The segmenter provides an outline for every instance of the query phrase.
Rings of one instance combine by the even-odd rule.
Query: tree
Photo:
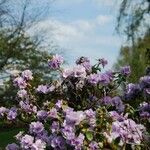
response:
[[[16,70],[18,73],[25,69],[30,69],[36,75],[35,84],[37,84],[37,82],[43,82],[47,81],[47,78],[51,76],[50,72],[51,72],[48,68],[47,63],[48,57],[52,54],[51,50],[55,51],[58,48],[50,44],[50,47],[44,47],[43,44],[43,37],[39,36],[40,35],[32,36],[28,34],[27,30],[34,25],[40,20],[41,14],[45,12],[42,7],[41,11],[37,12],[34,11],[32,17],[31,14],[33,12],[29,12],[33,6],[31,5],[34,0],[30,1],[31,0],[25,0],[21,1],[20,8],[17,7],[18,11],[22,13],[18,14],[16,10],[12,11],[11,8],[13,7],[12,2],[14,1],[8,0],[1,0],[0,5],[0,12],[4,12],[0,14],[0,22],[1,26],[0,31],[0,79],[3,83],[3,86],[0,87],[0,100],[6,103],[9,99],[9,101],[15,99],[14,95],[15,91],[13,87],[12,88],[11,78],[11,74]],[[17,5],[19,1],[15,1],[15,5]],[[42,77],[44,80],[41,81]],[[5,6],[10,6],[6,8]]]
[[[149,35],[145,35],[144,38],[139,38],[135,44],[134,48],[134,50],[132,46],[123,46],[121,47],[119,56],[116,64],[115,65],[116,70],[122,66],[126,65],[130,65],[131,67],[132,72],[130,78],[129,76],[129,81],[132,82],[137,82],[139,78],[145,74],[145,70],[150,64],[149,59],[150,61],[150,57],[148,56],[150,53],[149,49],[150,47],[150,37]]]
[[[150,24],[148,20],[148,19],[150,16],[150,0],[136,0],[138,1],[132,0],[122,0],[121,4],[120,5],[119,14],[117,20],[117,31],[126,35],[127,36],[127,40],[131,40],[132,42],[140,37],[144,36],[145,34],[146,33],[150,31]]]
[[[131,66],[132,72],[132,73],[129,79],[130,82],[134,82],[138,80],[138,79],[141,75],[145,74],[145,70],[149,65],[148,59],[147,58],[150,52],[149,50],[150,48],[149,39],[150,41],[150,22],[148,21],[150,16],[150,0],[140,0],[136,1],[132,0],[122,0],[120,7],[119,14],[117,19],[118,23],[117,24],[117,31],[127,37],[127,44],[128,46],[125,45],[121,47],[119,56],[116,64],[115,65],[116,68],[119,68],[120,66],[127,65],[127,64]]]

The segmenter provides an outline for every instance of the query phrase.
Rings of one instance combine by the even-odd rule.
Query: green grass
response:
[[[0,150],[4,150],[7,145],[7,144],[15,142],[15,138],[13,137],[20,131],[24,129],[21,128],[7,128],[9,129],[0,130]]]

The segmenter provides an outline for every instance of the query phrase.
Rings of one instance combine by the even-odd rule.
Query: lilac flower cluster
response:
[[[85,137],[84,133],[79,133],[81,134],[76,135],[77,128],[79,128],[81,124],[87,124],[89,125],[91,130],[95,128],[96,126],[96,112],[91,109],[83,111],[75,111],[71,108],[67,106],[67,107],[62,103],[59,99],[55,106],[55,108],[52,108],[48,111],[47,112],[43,110],[37,112],[37,117],[39,120],[43,120],[41,116],[45,117],[44,122],[45,122],[50,119],[52,120],[52,123],[49,129],[49,132],[51,132],[50,136],[47,131],[46,131],[43,123],[39,121],[35,122],[31,122],[29,126],[29,134],[23,135],[23,133],[20,133],[16,136],[19,141],[19,145],[12,144],[7,146],[7,149],[12,149],[9,147],[13,146],[20,147],[24,149],[31,149],[36,150],[35,146],[36,147],[41,148],[40,150],[41,150],[45,149],[46,145],[51,148],[63,150],[67,149],[67,147],[71,147],[75,149],[75,150],[79,150],[83,148],[83,143],[85,139]],[[90,143],[89,147],[90,147],[95,150],[98,149],[98,144],[94,141]],[[64,116],[61,118],[64,118],[63,122],[60,122],[58,114],[60,114]]]
[[[16,119],[17,115],[17,109],[14,107],[13,107],[9,109],[8,109],[4,107],[0,107],[0,118],[4,118],[5,115],[9,121],[12,121]]]
[[[141,104],[140,103],[139,111],[141,118],[145,119],[143,118],[145,118],[149,119],[150,117],[150,103],[144,102]]]
[[[79,57],[81,58],[77,59],[76,63],[77,65],[81,65],[81,66],[85,67],[86,71],[90,73],[92,70],[92,66],[89,59],[86,57]]]
[[[149,99],[150,97],[150,76],[146,75],[148,76],[141,77],[139,83],[140,84],[136,84],[130,83],[126,86],[126,91],[124,95],[127,100],[135,99],[139,96],[143,94],[146,99]]]
[[[37,111],[37,106],[34,105],[29,103],[29,101],[20,101],[19,103],[19,107],[24,111],[30,114],[32,113],[36,113]]]
[[[119,112],[123,112],[125,107],[121,99],[119,99],[121,98],[117,96],[113,98],[107,96],[103,98],[102,103],[103,104],[107,106],[111,106],[115,107],[115,109]]]
[[[105,86],[109,84],[112,80],[111,74],[108,74],[108,72],[104,73],[94,74],[90,74],[87,78],[88,78],[88,82],[93,85],[100,84]]]
[[[26,149],[37,150],[44,150],[46,147],[46,143],[40,139],[36,139],[35,141],[34,137],[31,136],[27,134],[23,136],[22,136],[20,140],[20,144],[22,149]]]
[[[149,99],[150,97],[150,76],[146,75],[148,76],[141,77],[140,80],[140,86],[143,91],[146,98]]]
[[[100,59],[99,60],[99,65],[100,63],[103,67],[104,68],[108,63],[108,61],[103,58],[102,58]]]
[[[63,63],[63,57],[59,55],[55,54],[57,55],[52,56],[52,58],[48,60],[48,64],[50,68],[56,70],[54,69],[59,69],[61,64]]]
[[[131,74],[131,71],[130,66],[124,66],[126,67],[122,67],[120,71],[122,75],[127,76]]]
[[[26,70],[22,72],[21,76],[18,77],[14,79],[14,85],[20,88],[21,89],[23,89],[27,87],[27,81],[28,81],[33,79],[32,72],[30,70]]]
[[[36,88],[37,92],[41,93],[46,94],[50,92],[54,91],[55,87],[56,86],[50,85],[52,86],[44,85],[39,85],[37,89]]]
[[[132,99],[133,99],[138,96],[141,90],[140,85],[131,83],[129,84],[128,84],[126,88],[125,99],[129,100]]]
[[[141,144],[142,138],[143,140],[143,132],[145,131],[145,127],[144,126],[140,124],[136,124],[132,119],[125,119],[122,121],[117,121],[113,122],[112,126],[112,130],[109,136],[107,133],[104,133],[104,134],[108,140],[109,142],[113,142],[111,141],[114,140],[118,138],[120,139],[120,141],[119,145],[124,145],[124,143],[133,144],[133,143],[136,144]]]
[[[81,78],[86,78],[86,71],[85,67],[82,66],[82,65],[78,65],[76,66],[72,69],[64,69],[64,70],[62,74],[63,77],[66,78],[70,77]]]
[[[95,150],[111,148],[114,149],[129,149],[125,146],[129,144],[131,149],[135,145],[140,149],[145,149],[144,137],[147,133],[147,125],[145,119],[149,119],[150,115],[150,106],[149,102],[142,103],[136,111],[127,101],[123,101],[123,96],[118,94],[116,87],[121,88],[119,84],[124,83],[126,77],[130,75],[131,71],[129,66],[122,67],[119,72],[115,72],[111,71],[101,72],[101,67],[104,68],[108,62],[103,58],[98,60],[97,64],[92,66],[89,59],[85,57],[79,58],[76,62],[76,66],[72,68],[62,69],[60,67],[63,62],[63,58],[58,55],[54,55],[48,60],[48,64],[51,69],[60,71],[60,79],[59,84],[55,84],[59,81],[55,81],[50,84],[42,84],[35,87],[29,81],[33,79],[32,72],[28,70],[23,71],[21,75],[14,79],[14,85],[18,87],[17,98],[17,105],[12,107],[9,109],[5,107],[0,107],[0,118],[10,122],[21,119],[21,122],[29,123],[28,130],[22,131],[15,136],[16,140],[16,143],[8,144],[5,150],[43,150],[47,149],[58,150],[65,150],[69,149],[78,150]],[[134,99],[143,92],[145,94],[144,99],[148,100],[148,96],[150,93],[150,79],[148,75],[141,78],[139,84],[133,84],[131,83],[126,86],[125,95],[124,93],[126,99]],[[145,126],[141,125],[141,119]]]

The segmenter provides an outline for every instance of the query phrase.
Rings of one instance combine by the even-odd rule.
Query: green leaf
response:
[[[93,135],[91,131],[87,131],[86,134],[86,138],[90,141],[94,140],[93,139]]]

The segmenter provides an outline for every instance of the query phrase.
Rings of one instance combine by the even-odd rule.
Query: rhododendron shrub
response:
[[[61,68],[64,59],[59,55],[55,55],[48,60],[48,64],[50,68],[56,71],[60,74],[53,82],[35,87],[31,84],[34,79],[34,76],[30,70],[24,70],[21,74],[14,78],[14,85],[18,90],[16,100],[18,104],[13,106],[10,108],[0,107],[0,118],[10,123],[20,122],[20,123],[25,125],[25,130],[18,133],[15,137],[17,143],[8,144],[5,150],[42,150],[46,149],[63,150],[68,150],[72,149],[79,150],[89,150],[110,149],[114,150],[123,149],[144,149],[148,148],[149,140],[149,134],[150,106],[149,100],[150,94],[150,76],[141,77],[139,84],[134,84],[130,83],[127,85],[126,78],[130,75],[131,71],[129,66],[122,67],[118,72],[108,71],[102,72],[102,70],[108,62],[103,58],[98,60],[96,64],[92,65],[87,57],[82,57],[77,60],[75,66],[71,68]],[[129,101],[133,101],[137,97],[141,97],[144,102],[142,103],[135,109],[131,106]],[[117,89],[122,87],[122,85],[126,85],[126,88],[120,96]]]

